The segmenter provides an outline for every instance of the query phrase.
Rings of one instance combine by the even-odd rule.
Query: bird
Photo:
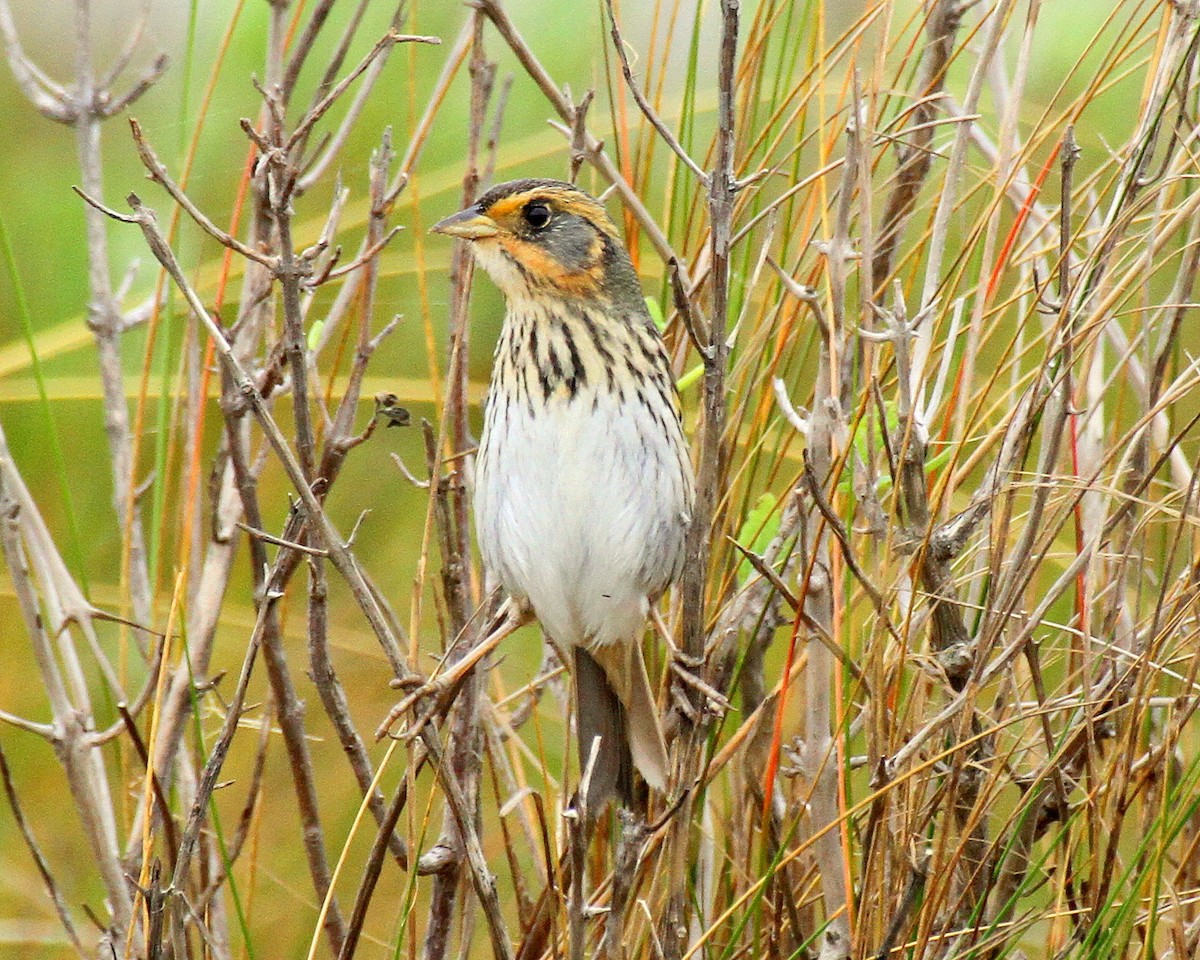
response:
[[[473,501],[477,539],[485,574],[538,619],[544,632],[573,654],[576,726],[584,810],[596,817],[614,797],[631,810],[644,806],[646,795],[633,773],[660,792],[667,788],[668,753],[641,646],[650,610],[681,574],[695,494],[678,393],[664,341],[651,316],[630,255],[603,204],[572,183],[550,179],[521,179],[492,186],[473,204],[433,225],[432,231],[467,241],[477,262],[501,291],[507,307],[495,350],[476,462]]]

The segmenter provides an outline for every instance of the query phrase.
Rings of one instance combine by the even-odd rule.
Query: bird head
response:
[[[524,179],[497,185],[486,192],[476,203],[434,225],[432,231],[469,241],[478,262],[510,301],[551,297],[575,300],[606,300],[621,307],[645,309],[639,283],[616,227],[601,203],[570,183],[547,179]]]

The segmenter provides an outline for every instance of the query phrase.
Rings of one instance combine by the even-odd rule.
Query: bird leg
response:
[[[432,702],[403,734],[407,739],[416,736],[427,723],[450,706],[464,681],[474,668],[506,638],[533,619],[533,615],[527,605],[517,603],[510,598],[490,621],[482,639],[461,658],[443,672],[437,672],[425,681],[417,677],[392,681],[394,686],[410,692],[394,706],[376,731],[377,740],[389,734],[391,726],[403,715],[424,699]]]
[[[680,683],[672,685],[672,699],[693,724],[700,718],[696,709],[681,686],[697,691],[703,698],[700,711],[707,711],[719,717],[724,715],[731,705],[728,699],[703,679],[702,674],[706,659],[689,655],[675,644],[660,616],[657,609],[651,608],[651,620],[670,653],[669,668]]]
[[[729,709],[731,705],[729,700],[701,677],[700,672],[706,663],[705,657],[692,657],[681,650],[674,650],[669,668],[683,683],[695,690],[711,701],[710,707],[722,713]]]

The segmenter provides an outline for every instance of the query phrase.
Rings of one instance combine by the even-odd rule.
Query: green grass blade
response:
[[[73,572],[85,596],[90,595],[79,526],[55,419],[47,394],[41,363],[36,349],[31,316],[7,229],[0,217],[0,244],[12,287],[23,332],[30,354],[31,368],[36,384],[45,423],[45,438],[51,453],[69,529],[68,551]]]

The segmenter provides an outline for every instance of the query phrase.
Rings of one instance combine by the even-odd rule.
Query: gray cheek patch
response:
[[[566,269],[574,271],[582,271],[593,265],[592,251],[595,235],[594,228],[576,216],[559,214],[543,232],[543,244]]]

